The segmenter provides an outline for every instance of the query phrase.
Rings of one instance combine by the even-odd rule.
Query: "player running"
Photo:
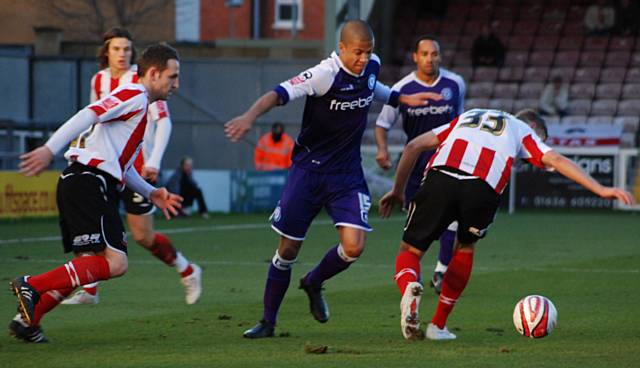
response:
[[[18,277],[11,282],[12,289],[17,297],[19,314],[9,325],[9,333],[28,342],[38,343],[47,341],[40,326],[40,319],[55,307],[77,287],[94,282],[122,276],[128,269],[126,235],[118,210],[118,192],[124,184],[150,201],[162,210],[167,218],[177,215],[182,198],[162,188],[157,189],[146,182],[132,166],[139,152],[146,126],[149,103],[166,98],[179,87],[179,59],[177,51],[168,45],[157,44],[145,50],[138,64],[139,84],[126,84],[81,110],[61,126],[43,146],[21,156],[20,172],[27,176],[37,175],[47,167],[56,153],[66,147],[73,138],[93,127],[84,140],[84,144],[68,148],[64,157],[72,163],[61,174],[56,190],[64,252],[74,252],[75,257],[64,265],[39,275]]]
[[[417,282],[420,271],[420,260],[431,244],[453,220],[459,223],[453,257],[445,276],[436,311],[426,330],[426,337],[433,340],[451,340],[457,337],[445,327],[448,317],[470,278],[473,262],[474,248],[477,241],[485,236],[498,208],[499,196],[507,185],[514,160],[523,159],[538,167],[553,169],[603,198],[617,199],[626,204],[634,203],[632,195],[623,189],[602,186],[572,161],[548,147],[542,141],[547,135],[545,122],[534,110],[523,110],[514,116],[497,110],[474,109],[464,113],[449,124],[420,135],[407,145],[399,163],[393,188],[380,201],[380,215],[384,218],[389,216],[395,203],[403,203],[405,187],[412,169],[420,153],[437,147],[437,151],[426,166],[424,182],[411,202],[403,237],[396,260],[396,282],[402,294],[401,305],[401,329],[405,339],[417,339],[424,338],[420,325],[418,310],[423,286]]]
[[[431,92],[439,94],[444,98],[427,106],[419,107],[412,107],[405,105],[400,105],[396,107],[385,105],[380,113],[376,122],[375,135],[377,150],[376,160],[382,169],[391,169],[391,162],[387,144],[387,132],[395,123],[401,123],[408,142],[414,138],[434,128],[447,124],[457,116],[463,113],[464,107],[465,83],[461,76],[439,67],[442,59],[439,42],[431,36],[421,36],[417,39],[413,55],[413,59],[417,68],[394,85],[391,89],[402,93]],[[455,221],[443,233],[440,237],[440,250],[437,264],[430,282],[436,293],[440,293],[443,276],[451,259],[457,225]],[[424,167],[435,151],[426,151],[421,153],[412,171],[404,193],[405,199],[404,208],[407,209],[409,203],[419,188],[422,181]]]
[[[185,299],[187,304],[197,303],[202,291],[201,282],[201,267],[187,260],[172,244],[171,240],[165,235],[154,230],[154,206],[150,201],[126,187],[118,196],[124,203],[128,225],[134,240],[166,265],[175,269],[181,275],[181,282],[185,289]],[[135,51],[130,33],[126,29],[114,28],[103,34],[104,43],[99,52],[99,65],[101,70],[94,75],[91,81],[91,99],[92,103],[106,96],[121,85],[138,82],[137,65],[131,65],[135,59]],[[145,131],[141,152],[134,163],[134,167],[142,177],[152,184],[156,184],[162,158],[169,141],[172,125],[166,100],[159,100],[149,104],[148,123]],[[100,301],[96,282],[85,286],[68,299],[64,300],[61,304],[95,304]],[[82,137],[71,145],[83,145]]]
[[[262,319],[256,326],[244,332],[246,338],[273,337],[279,307],[290,284],[291,270],[313,218],[324,207],[332,218],[339,235],[339,243],[330,249],[318,265],[301,279],[299,288],[305,291],[309,299],[311,313],[318,322],[325,323],[329,318],[329,311],[322,294],[322,283],[346,269],[364,252],[365,233],[372,230],[367,221],[371,202],[361,165],[360,146],[370,106],[374,99],[394,105],[399,102],[414,106],[424,106],[429,98],[438,99],[439,95],[426,93],[410,95],[400,95],[377,81],[380,65],[380,59],[373,54],[374,36],[369,26],[361,20],[352,20],[345,24],[341,32],[338,54],[334,53],[316,66],[283,83],[261,97],[242,115],[225,124],[226,135],[235,142],[248,132],[256,119],[277,105],[283,105],[292,100],[306,96],[301,131],[297,138],[292,158],[293,163],[279,203],[272,216],[272,227],[280,236],[278,248],[269,268],[264,294],[264,307]]]

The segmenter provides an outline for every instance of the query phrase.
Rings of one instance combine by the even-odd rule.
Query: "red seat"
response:
[[[440,31],[440,35],[459,35],[461,32],[464,26],[464,21],[461,21],[457,20],[455,21],[450,21],[444,22],[441,24]],[[458,18],[452,18],[455,19],[460,19]]]
[[[630,66],[633,67],[640,67],[640,52],[635,52],[631,54]]]
[[[503,19],[498,18],[498,19],[492,21],[491,24],[495,34],[502,40],[506,40],[511,34],[514,24],[511,18],[507,18]]]
[[[604,83],[597,85],[596,90],[596,98],[601,99],[619,99],[622,93],[622,83]]]
[[[633,47],[635,43],[635,38],[631,37],[613,37],[610,41],[609,46],[609,50],[614,51],[632,51]]]
[[[569,112],[573,115],[588,115],[591,109],[591,99],[574,99],[569,101]]]
[[[517,112],[524,109],[530,109],[537,110],[539,106],[539,99],[535,98],[537,99],[529,98],[531,99],[519,99],[515,100],[513,107],[513,112]]]
[[[465,109],[481,108],[484,109],[488,108],[489,104],[489,99],[487,98],[470,98],[465,100]]]
[[[590,116],[587,120],[587,124],[602,125],[608,125],[612,124],[613,118],[612,116]]]
[[[498,69],[494,67],[479,67],[474,70],[473,80],[480,82],[494,82],[498,77]]]
[[[626,68],[616,67],[610,68],[604,68],[601,70],[600,79],[601,82],[623,82],[626,72]]]
[[[529,54],[529,65],[533,66],[548,67],[552,64],[554,57],[555,53],[552,51],[535,51]]]
[[[489,108],[504,111],[510,113],[513,111],[514,99],[500,98],[498,99],[493,99],[489,101]]]
[[[508,82],[512,81],[519,82],[523,79],[524,73],[524,67],[512,67],[506,66],[499,70],[498,80],[502,82]]]
[[[523,67],[526,65],[528,57],[528,52],[520,51],[510,51],[506,53],[505,64],[507,66],[518,66]]]
[[[481,34],[482,27],[487,23],[484,21],[469,20],[471,21],[467,21],[464,27],[463,33],[465,36],[469,36],[473,37]]]
[[[582,66],[592,66],[597,67],[602,66],[605,59],[605,51],[585,51],[581,53],[579,65]]]
[[[458,40],[461,38],[457,35],[441,35],[438,40],[440,44],[441,50],[456,50],[457,48]]]
[[[640,68],[636,67],[637,68],[629,68],[624,79],[625,83],[640,83]]]
[[[640,116],[640,99],[630,99],[628,100],[623,100],[619,102],[618,107],[618,115],[635,116]]]
[[[535,34],[539,26],[539,22],[532,20],[521,20],[516,22],[513,29],[513,34],[518,35],[527,35],[531,36]],[[522,19],[524,18],[519,18]]]
[[[470,13],[474,19],[478,19],[487,20],[491,18],[493,11],[493,5],[489,2],[480,2],[482,3],[477,3],[472,6],[470,10]]]
[[[606,54],[605,62],[605,66],[610,67],[617,67],[615,66],[623,67],[627,67],[630,61],[631,57],[631,53],[627,51],[611,51]]]
[[[470,6],[468,4],[464,3],[453,3],[448,6],[447,11],[447,16],[450,18],[462,18],[462,19],[466,18],[466,17],[470,10]]]
[[[535,4],[521,5],[518,14],[518,19],[525,19],[535,21],[539,19],[541,15],[543,10],[543,6],[538,3],[533,3]]]
[[[468,96],[471,98],[475,98],[479,97],[484,98],[488,98],[492,95],[493,87],[493,82],[476,82],[478,83],[473,83],[469,85],[468,92]]]
[[[575,68],[571,67],[555,67],[550,70],[550,71],[548,75],[548,79],[552,79],[553,77],[558,76],[562,77],[564,81],[569,82],[573,81],[575,70]]]
[[[608,115],[612,116],[615,115],[617,109],[618,101],[617,99],[601,99],[599,100],[595,100],[592,105],[591,114],[596,115]]]
[[[471,80],[473,75],[473,68],[468,66],[466,67],[461,67],[455,68],[454,72],[459,75],[463,78],[465,82]]]
[[[573,83],[570,87],[570,97],[573,99],[591,99],[595,96],[596,84],[594,83]]]
[[[640,98],[640,83],[627,83],[629,84],[624,84],[622,88],[622,98],[625,99],[636,99]]]
[[[518,97],[520,99],[538,99],[540,96],[544,87],[544,83],[536,82],[526,82],[521,85],[519,90]]]
[[[558,45],[559,41],[559,37],[555,35],[551,35],[547,36],[539,36],[534,39],[533,46],[533,51],[554,51]]]
[[[573,37],[578,36],[583,36],[584,34],[584,28],[582,20],[578,21],[568,21],[564,26],[562,33],[565,36],[569,36]]]
[[[564,36],[559,39],[558,50],[563,51],[579,51],[581,48],[584,41],[583,36]]]
[[[568,11],[566,19],[568,21],[578,22],[582,22],[584,18],[586,7],[578,5],[571,5],[568,10]]]
[[[562,29],[564,24],[562,21],[556,20],[551,20],[549,21],[543,21],[540,26],[538,30],[538,34],[541,35],[555,36],[560,34],[560,32]]]
[[[509,98],[513,99],[517,94],[519,87],[517,83],[496,83],[493,89],[493,98]]]
[[[509,6],[499,6],[494,9],[493,18],[497,20],[510,20],[514,19],[517,13],[516,14],[515,8],[517,8],[517,4],[515,7]]]
[[[556,55],[554,62],[554,66],[564,66],[575,67],[580,59],[580,53],[576,51],[558,51]]]
[[[609,36],[592,36],[586,38],[583,46],[584,50],[595,51],[604,51],[607,49],[609,42]]]
[[[534,37],[530,35],[515,35],[510,37],[507,43],[507,48],[510,52],[513,51],[521,51],[523,50],[528,51],[531,47],[534,41]]]
[[[601,69],[596,67],[582,67],[576,69],[573,78],[573,82],[595,82],[600,78]]]
[[[545,66],[532,66],[525,69],[523,81],[535,82],[538,81],[546,81],[549,75],[549,68]]]
[[[437,34],[440,28],[441,22],[437,19],[430,18],[428,19],[419,19],[417,23],[416,28],[417,33],[424,34]]]

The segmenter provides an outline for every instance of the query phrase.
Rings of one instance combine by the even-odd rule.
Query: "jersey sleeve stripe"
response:
[[[98,117],[107,111],[107,110],[102,107],[103,106],[97,105],[92,105],[88,108],[95,112]]]
[[[124,102],[142,93],[142,91],[137,89],[123,89],[112,96],[117,97],[120,101]]]
[[[139,109],[130,112],[126,114],[121,115],[117,117],[103,122],[104,123],[108,123],[118,121],[124,121],[128,120],[132,117],[139,113],[143,109]]]
[[[523,138],[523,144],[525,148],[529,153],[531,157],[527,161],[536,166],[541,168],[545,168],[542,162],[542,158],[543,154],[542,152],[531,135],[530,134]]]
[[[451,132],[455,126],[458,120],[457,116],[455,119],[450,122],[448,126],[444,125],[440,127],[434,129],[434,133],[435,133],[440,143],[444,142]]]
[[[460,139],[456,139],[451,147],[451,151],[446,161],[445,166],[457,169],[459,169],[463,157],[465,152],[468,145],[467,141]]]
[[[487,177],[493,163],[494,158],[496,153],[496,151],[483,147],[480,154],[474,170],[473,175],[478,177],[484,180],[486,180]]]
[[[118,161],[123,172],[125,167],[133,155],[137,150],[139,146],[142,141],[146,127],[147,121],[147,115],[145,114],[142,118],[140,122],[136,127],[126,143]]]
[[[281,105],[284,105],[288,103],[289,99],[289,95],[288,91],[283,87],[284,86],[278,85],[273,91],[277,93],[281,101]]]
[[[503,191],[510,178],[513,161],[513,157],[509,157],[506,163],[502,173],[500,179],[495,187],[495,191],[499,194]]]

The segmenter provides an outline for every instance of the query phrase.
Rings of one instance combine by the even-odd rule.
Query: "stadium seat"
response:
[[[622,99],[640,99],[640,83],[628,83],[623,85],[622,90]]]
[[[611,116],[590,116],[587,120],[587,124],[602,125],[609,125],[613,122],[613,117]]]
[[[543,6],[539,3],[534,3],[526,5],[524,4],[520,6],[518,13],[518,19],[530,21],[536,21],[536,30],[538,25],[537,20],[542,16]],[[534,31],[532,28],[531,32],[534,33]]]
[[[468,90],[468,95],[470,98],[474,98],[478,97],[487,98],[492,95],[493,87],[494,83],[490,82],[477,82],[469,85]]]
[[[537,30],[539,26],[539,22],[531,20],[519,20],[514,24],[513,29],[513,35],[520,35],[531,36],[535,35]]]
[[[580,21],[570,21],[566,22],[561,33],[565,36],[572,37],[579,36],[583,36],[584,34],[584,28],[582,20],[578,20]]]
[[[579,51],[581,48],[584,41],[583,36],[564,36],[559,39],[558,46],[558,51]]]
[[[524,73],[524,67],[508,67],[508,66],[500,69],[499,71],[498,80],[502,82],[519,82],[523,79]]]
[[[534,39],[533,44],[533,51],[554,51],[558,45],[559,41],[559,37],[555,35],[550,35],[546,36],[539,36]]]
[[[454,51],[457,49],[458,41],[461,37],[457,35],[443,35],[439,37],[439,39],[440,45],[442,50],[446,51],[449,50]]]
[[[523,67],[526,65],[528,57],[528,52],[524,51],[510,51],[506,53],[505,65],[508,66],[515,67],[513,66]]]
[[[460,35],[464,26],[464,21],[460,21],[459,18],[451,18],[450,21],[443,22],[440,27],[440,35]]]
[[[566,20],[572,22],[572,23],[581,22],[584,20],[584,17],[586,9],[584,6],[580,6],[574,4],[569,7],[567,14]]]
[[[538,82],[527,82],[521,84],[518,95],[518,99],[539,99],[543,89],[544,89],[544,83]]]
[[[594,101],[592,105],[591,112],[592,115],[600,115],[604,116],[607,115],[611,116],[615,115],[617,110],[618,100],[616,99],[600,99]]]
[[[566,116],[561,119],[561,124],[572,125],[586,124],[586,123],[588,119],[586,115],[568,115],[570,116]]]
[[[461,37],[458,42],[458,51],[466,51],[468,55],[470,55],[474,39],[475,38],[469,37]]]
[[[558,116],[543,116],[544,120],[545,120],[546,124],[560,124],[560,117]],[[517,112],[519,110],[513,110]]]
[[[493,98],[509,98],[513,99],[517,94],[519,85],[516,83],[498,83],[494,85],[493,92]]]
[[[622,91],[622,83],[603,83],[596,86],[596,93],[595,97],[599,99],[619,99],[621,95]]]
[[[454,69],[456,70],[450,70],[452,71],[457,74],[458,74],[464,79],[465,83],[467,83],[472,80],[473,72],[474,72],[472,67],[468,66],[463,66],[465,67],[458,67]]]
[[[547,81],[549,74],[549,68],[545,66],[532,66],[524,69],[524,75],[523,82],[532,82]]]
[[[631,54],[630,66],[633,67],[640,67],[640,52],[636,51]]]
[[[611,51],[606,54],[605,63],[603,64],[607,67],[627,67],[630,61],[631,57],[631,53],[627,51]]]
[[[625,83],[640,83],[640,67],[637,67],[633,68],[629,68],[624,79]]]
[[[492,28],[495,34],[502,40],[506,40],[512,33],[513,28],[514,24],[513,20],[510,18],[502,18],[504,19],[497,18],[496,20],[494,15],[494,20],[491,22]]]
[[[567,3],[556,3],[554,4],[547,4],[543,11],[542,19],[546,20],[563,21],[566,17],[568,5]],[[560,27],[555,34],[559,34],[561,27]],[[540,27],[544,28],[544,24]]]
[[[424,34],[437,34],[439,30],[441,23],[438,19],[430,18],[428,19],[419,19],[416,27],[417,33]]]
[[[617,111],[618,115],[635,116],[640,116],[640,99],[630,99],[626,100],[622,100],[619,102]]]
[[[471,66],[472,62],[471,58],[470,51],[466,50],[458,50],[455,54],[452,61],[453,63],[452,65],[456,67],[465,66]]]
[[[489,105],[489,99],[487,98],[470,98],[465,100],[465,109],[482,108],[487,108]]]
[[[497,80],[498,76],[498,69],[494,67],[477,67],[474,72],[473,77],[474,82],[493,82]]]
[[[571,67],[555,67],[550,70],[550,71],[548,75],[549,80],[556,76],[558,76],[562,77],[565,82],[570,82],[574,79],[575,68]]]
[[[582,67],[575,69],[575,72],[573,76],[573,82],[595,82],[600,78],[601,69],[596,67]]]
[[[472,20],[468,20],[465,24],[463,31],[464,38],[465,37],[473,37],[477,36],[481,34],[482,27],[486,24],[486,21]]]
[[[596,83],[573,83],[570,87],[570,99],[592,99],[595,95]]]
[[[528,51],[531,47],[534,41],[534,36],[526,34],[524,35],[514,35],[509,38],[507,42],[507,49],[510,51],[506,54],[508,58],[508,54],[514,51]]]
[[[489,102],[489,108],[504,111],[509,113],[513,113],[513,109],[514,101],[513,99],[500,98],[498,99],[491,99]]]
[[[506,20],[509,21],[516,18],[515,17],[517,13],[514,8],[515,7],[509,6],[498,6],[494,9],[493,18],[500,21]]]
[[[589,51],[604,51],[607,49],[609,42],[609,36],[591,36],[584,39],[583,49]]]
[[[580,53],[577,51],[569,50],[567,51],[561,51],[557,52],[555,58],[554,62],[554,66],[576,67],[580,58]]]
[[[625,51],[632,52],[635,42],[635,38],[631,37],[612,37],[609,44],[609,51]]]
[[[625,77],[626,72],[626,68],[616,67],[610,68],[604,68],[601,70],[600,79],[601,82],[623,82]]]
[[[456,53],[455,49],[448,48],[444,47],[442,47],[441,56],[442,60],[442,64],[445,68],[449,68],[453,65],[454,59],[457,53]]]
[[[559,35],[563,27],[563,22],[558,20],[551,20],[549,21],[543,21],[540,25],[538,32],[539,35],[548,36],[554,36]]]
[[[516,112],[525,109],[530,109],[537,110],[539,106],[539,100],[540,99],[537,98],[533,99],[518,99],[514,101],[513,109],[515,113]]]
[[[613,119],[613,124],[622,126],[623,132],[627,132],[636,133],[640,128],[640,117],[636,116],[618,116]]]
[[[575,115],[589,115],[591,108],[591,99],[570,99],[568,108],[570,114]]]
[[[600,67],[603,63],[605,59],[605,51],[583,51],[580,56],[579,66],[589,66]]]
[[[530,53],[528,63],[531,66],[535,66],[548,67],[552,64],[554,57],[554,51],[535,51]]]
[[[493,11],[493,4],[488,1],[476,3],[472,6],[470,10],[470,15],[471,13],[473,19],[480,19],[483,21],[488,20],[491,18]]]

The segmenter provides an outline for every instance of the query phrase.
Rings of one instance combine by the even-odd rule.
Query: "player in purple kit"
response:
[[[272,228],[281,235],[277,251],[271,262],[265,287],[263,318],[258,324],[243,333],[246,338],[259,338],[273,336],[279,308],[290,283],[292,266],[295,262],[310,223],[323,207],[330,213],[339,234],[340,242],[328,251],[318,265],[300,280],[300,288],[308,294],[311,313],[318,322],[328,322],[329,312],[321,291],[323,282],[348,268],[363,252],[365,244],[365,232],[372,230],[368,223],[368,213],[371,203],[361,166],[360,147],[370,105],[374,99],[393,105],[400,103],[413,106],[424,106],[430,99],[437,100],[441,96],[431,93],[402,95],[377,82],[381,62],[373,52],[374,36],[369,26],[359,19],[346,22],[341,32],[338,54],[334,53],[314,67],[283,83],[261,97],[243,114],[225,124],[226,135],[235,142],[249,131],[254,121],[272,108],[307,95],[300,132],[292,156],[293,163],[280,201],[272,216]]]
[[[392,90],[402,93],[431,92],[440,94],[443,99],[427,106],[413,108],[402,104],[396,107],[384,106],[376,122],[375,135],[377,147],[376,161],[384,170],[392,167],[387,145],[387,132],[395,123],[401,123],[404,131],[407,136],[407,142],[420,135],[437,127],[448,123],[464,111],[464,105],[465,83],[461,76],[440,67],[441,55],[439,43],[433,36],[421,36],[416,40],[413,59],[416,65],[416,70],[407,75],[393,86]],[[440,251],[436,267],[430,283],[439,295],[443,276],[452,257],[457,222],[453,222],[440,238]],[[423,178],[423,169],[435,151],[426,151],[421,153],[408,181],[405,193],[405,208],[419,188]]]

